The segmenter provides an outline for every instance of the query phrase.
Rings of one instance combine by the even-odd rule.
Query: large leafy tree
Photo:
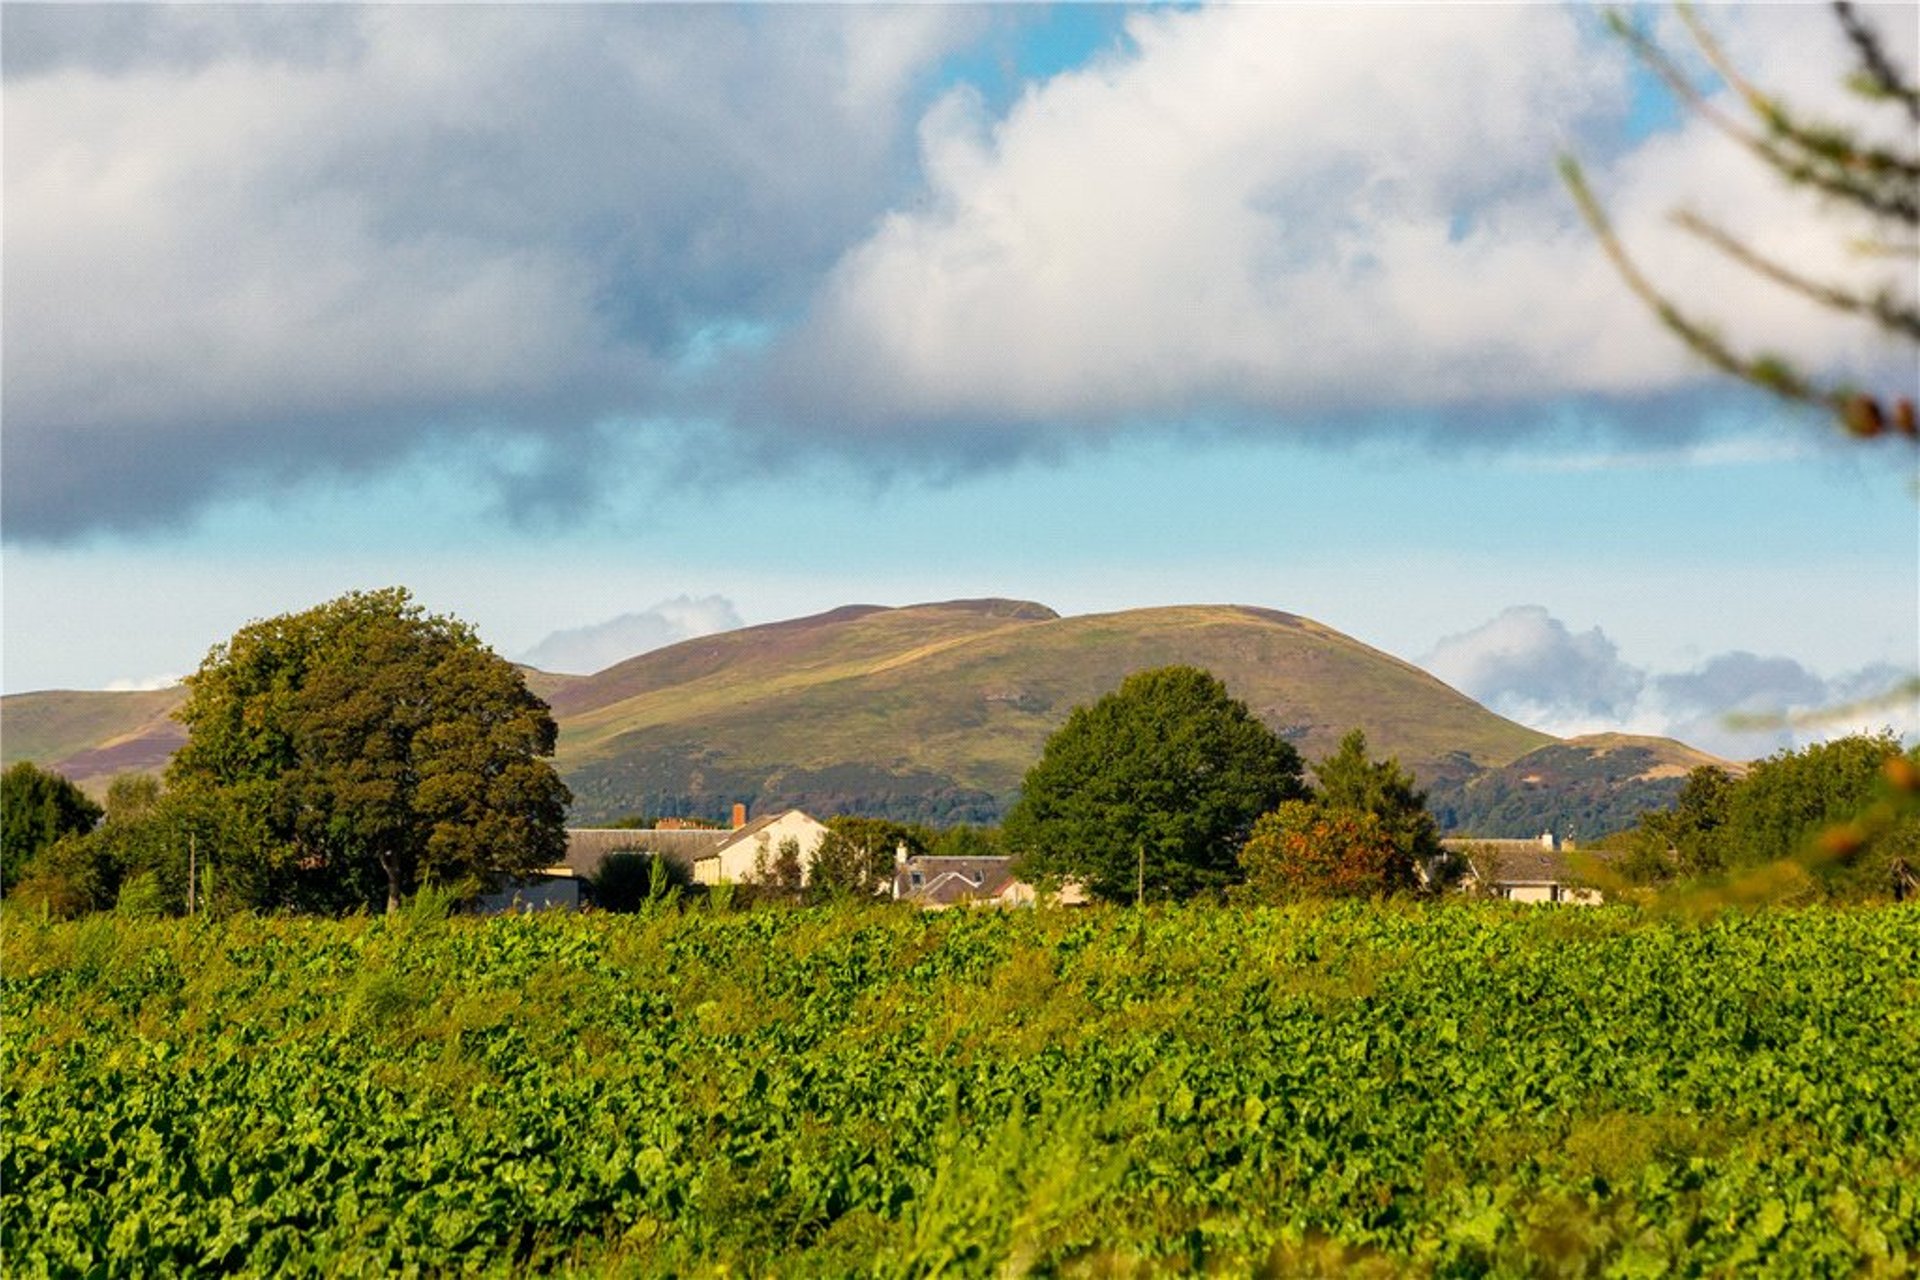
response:
[[[1624,853],[1617,868],[1632,881],[1650,881],[1711,874],[1724,870],[1738,851],[1732,844],[1729,822],[1730,799],[1739,785],[1731,775],[1717,766],[1703,765],[1691,770],[1671,809],[1644,813],[1639,828],[1623,839]]]
[[[65,777],[24,760],[8,768],[0,778],[0,893],[18,881],[29,862],[64,836],[85,834],[102,818],[102,808]]]
[[[1874,735],[1852,735],[1774,755],[1756,763],[1739,779],[1711,767],[1693,770],[1674,810],[1644,814],[1640,827],[1626,838],[1621,869],[1630,879],[1644,881],[1709,877],[1795,860],[1806,867],[1822,892],[1840,898],[1874,897],[1898,891],[1920,865],[1920,815],[1914,800],[1920,793],[1920,749],[1907,749],[1889,732]]]
[[[571,796],[548,762],[557,734],[548,707],[527,689],[517,669],[484,647],[465,623],[423,612],[401,588],[347,595],[307,611],[253,623],[213,650],[189,683],[189,699],[179,714],[190,736],[170,768],[175,785],[217,792],[260,816],[284,852],[275,865],[253,868],[254,881],[297,906],[380,904],[391,911],[424,880],[464,893],[559,860],[564,851],[564,812]]]
[[[1223,887],[1239,878],[1237,855],[1258,816],[1305,794],[1297,751],[1263,724],[1211,674],[1191,666],[1174,666],[1137,672],[1106,698],[1076,709],[1048,742],[1003,827],[1005,844],[1020,855],[1024,872],[1044,878],[1076,878],[1097,895],[1113,900],[1180,899]]]

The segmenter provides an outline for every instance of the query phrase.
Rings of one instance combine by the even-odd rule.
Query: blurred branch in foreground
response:
[[[1920,699],[1920,676],[1911,676],[1887,691],[1865,698],[1832,706],[1792,711],[1750,713],[1736,712],[1724,716],[1721,721],[1727,728],[1742,732],[1756,732],[1800,728],[1815,728],[1844,723],[1873,712],[1896,707]]]
[[[1638,59],[1689,110],[1795,187],[1814,190],[1836,207],[1865,215],[1878,229],[1877,239],[1850,247],[1860,256],[1889,257],[1909,264],[1920,258],[1920,153],[1913,128],[1903,129],[1901,145],[1872,143],[1842,125],[1803,117],[1741,75],[1690,6],[1678,10],[1699,55],[1737,98],[1742,112],[1726,110],[1695,82],[1675,57],[1618,10],[1609,13],[1609,23]],[[1721,337],[1714,326],[1661,290],[1630,255],[1574,156],[1561,157],[1560,170],[1575,202],[1624,282],[1690,349],[1717,369],[1782,397],[1828,410],[1851,433],[1862,438],[1894,434],[1920,444],[1912,384],[1877,393],[1800,371],[1791,357],[1776,352],[1742,352]],[[1920,309],[1896,289],[1899,281],[1912,279],[1911,265],[1872,293],[1825,282],[1765,254],[1698,213],[1675,211],[1674,224],[1741,267],[1822,307],[1870,323],[1894,342],[1915,349],[1914,368],[1920,368]],[[1844,0],[1832,7],[1858,63],[1847,84],[1864,99],[1902,112],[1910,124],[1920,125],[1920,94],[1910,73],[1894,65],[1882,37]]]

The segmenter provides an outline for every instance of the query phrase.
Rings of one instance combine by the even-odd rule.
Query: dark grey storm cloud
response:
[[[484,433],[579,441],[608,420],[670,419],[713,347],[744,341],[803,306],[810,285],[910,180],[913,111],[931,66],[978,15],[940,9],[581,6],[279,8],[38,6],[6,9],[5,519],[9,537],[58,538],[104,525],[137,528],[175,518],[225,487],[382,466],[429,446]]]

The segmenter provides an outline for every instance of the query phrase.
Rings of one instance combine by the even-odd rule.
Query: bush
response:
[[[691,883],[684,867],[657,853],[637,850],[622,850],[609,854],[589,881],[595,906],[611,912],[635,912],[650,902],[657,902],[675,897]]]
[[[1239,858],[1247,879],[1238,893],[1253,902],[1280,903],[1310,898],[1375,897],[1414,889],[1418,882],[1413,860],[1392,831],[1377,815],[1350,808],[1293,800],[1259,819]]]

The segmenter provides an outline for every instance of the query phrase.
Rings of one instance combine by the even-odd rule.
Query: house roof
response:
[[[1569,849],[1548,849],[1537,841],[1489,840],[1481,841],[1444,842],[1449,846],[1466,855],[1476,877],[1495,884],[1567,884],[1581,879],[1572,864],[1577,852]]]
[[[795,815],[824,830],[824,825],[801,810],[790,809],[758,818],[737,829],[720,833],[723,838],[710,849],[699,856],[703,858],[719,856],[725,852],[749,841],[754,840],[785,818]]]
[[[616,852],[651,852],[687,867],[700,860],[713,857],[745,840],[750,840],[790,814],[796,813],[815,821],[801,811],[790,809],[759,818],[735,829],[678,828],[568,828],[568,846],[565,861],[551,870],[577,876],[593,876],[607,856]]]
[[[567,832],[567,852],[562,866],[569,875],[588,876],[596,874],[605,858],[615,852],[652,852],[686,866],[715,852],[737,833],[729,830],[675,829],[570,828]]]
[[[1010,857],[938,857],[925,855],[910,858],[895,869],[895,894],[899,899],[933,905],[948,905],[970,899],[991,897],[1002,891],[1013,879]],[[914,872],[920,873],[921,883],[915,886],[912,879]]]

